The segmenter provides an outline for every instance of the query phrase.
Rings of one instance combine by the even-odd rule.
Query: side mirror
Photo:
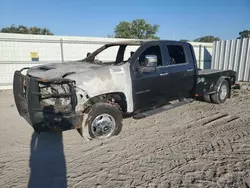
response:
[[[88,52],[86,57],[87,57],[92,53]]]
[[[146,55],[144,61],[144,62],[141,68],[140,67],[140,72],[154,72],[156,71],[157,63],[157,56],[155,55]]]

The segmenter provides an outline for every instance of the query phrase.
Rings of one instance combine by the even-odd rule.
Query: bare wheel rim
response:
[[[222,84],[221,86],[220,93],[220,99],[223,100],[227,97],[228,91],[226,84]]]
[[[93,135],[97,138],[106,138],[112,135],[115,130],[116,126],[116,124],[115,120],[111,115],[107,114],[100,114],[94,119],[91,125],[91,131]]]

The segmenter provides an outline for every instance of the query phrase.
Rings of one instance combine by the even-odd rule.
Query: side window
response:
[[[178,45],[167,45],[168,52],[170,57],[170,64],[173,65],[178,64],[182,64],[186,63],[186,59],[184,50],[182,46]]]
[[[157,56],[157,66],[162,66],[162,58],[161,53],[160,46],[156,45],[157,46],[153,46],[149,47],[140,55],[139,60],[140,65],[143,66],[144,64],[145,56],[149,55],[153,55]]]
[[[133,54],[140,46],[138,45],[139,46],[135,45],[131,46],[133,45],[128,45],[128,47],[127,45],[125,49],[123,61],[127,61]]]

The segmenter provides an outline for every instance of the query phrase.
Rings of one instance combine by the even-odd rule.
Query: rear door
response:
[[[165,93],[167,97],[175,99],[175,98],[182,97],[187,97],[189,96],[191,91],[193,90],[195,82],[195,65],[192,59],[192,57],[190,53],[189,44],[185,43],[175,42],[165,42],[163,43],[164,55],[163,53],[164,58],[163,58],[165,66],[161,67],[162,71],[161,72],[165,73],[164,77],[165,81],[164,83]]]

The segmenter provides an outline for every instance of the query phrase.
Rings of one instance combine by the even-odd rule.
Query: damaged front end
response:
[[[71,80],[63,78],[57,79],[44,80],[26,75],[22,75],[22,71],[29,68],[25,68],[15,72],[14,76],[13,89],[15,101],[19,114],[33,127],[36,132],[46,132],[63,131],[73,129],[77,129],[82,127],[83,115],[81,112],[76,111],[77,102],[77,98],[75,88],[75,82]]]

